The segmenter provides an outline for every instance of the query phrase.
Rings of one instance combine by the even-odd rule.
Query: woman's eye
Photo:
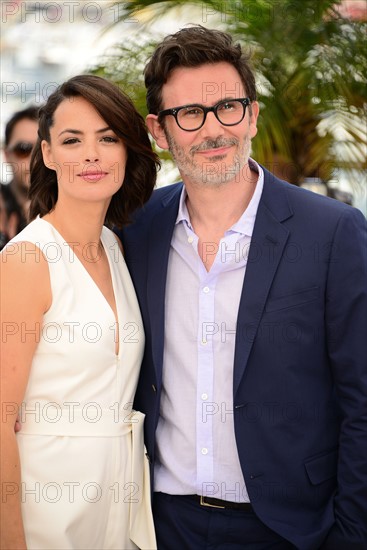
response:
[[[118,141],[119,140],[115,137],[111,136],[104,136],[102,139],[102,141],[109,143],[117,143]]]
[[[80,140],[77,138],[68,138],[64,140],[62,143],[67,145],[76,143]]]

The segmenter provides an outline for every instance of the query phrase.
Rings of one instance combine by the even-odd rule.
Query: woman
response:
[[[1,255],[1,282],[3,339],[1,382],[3,419],[2,424],[2,549],[101,549],[156,548],[149,498],[150,490],[143,444],[143,414],[131,410],[143,352],[144,334],[136,296],[116,237],[103,223],[119,225],[127,222],[131,213],[148,199],[154,187],[157,163],[142,119],[128,98],[116,87],[102,78],[86,75],[73,77],[52,94],[40,112],[39,137],[31,163],[30,224],[6,246]],[[14,436],[14,422],[19,413],[22,430]]]

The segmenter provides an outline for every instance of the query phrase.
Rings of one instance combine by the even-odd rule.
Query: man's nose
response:
[[[212,110],[211,112],[208,112],[205,121],[203,125],[199,130],[203,135],[212,136],[216,136],[224,134],[224,128],[225,128],[217,118]]]

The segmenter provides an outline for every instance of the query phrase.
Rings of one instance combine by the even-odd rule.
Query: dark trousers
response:
[[[252,510],[226,510],[204,507],[189,496],[174,496],[162,493],[155,493],[153,500],[153,512],[156,531],[158,550],[295,550],[295,546],[264,525],[257,517]]]

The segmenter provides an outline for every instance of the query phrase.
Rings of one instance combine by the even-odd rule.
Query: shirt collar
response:
[[[246,209],[241,216],[238,221],[234,223],[227,233],[234,232],[250,236],[252,236],[256,215],[263,188],[264,180],[264,174],[262,169],[255,160],[249,158],[249,163],[251,170],[258,173],[258,180],[252,197]],[[189,213],[186,204],[187,193],[184,185],[180,197],[178,213],[176,220],[176,226],[181,222],[185,222],[190,229],[192,229]]]

